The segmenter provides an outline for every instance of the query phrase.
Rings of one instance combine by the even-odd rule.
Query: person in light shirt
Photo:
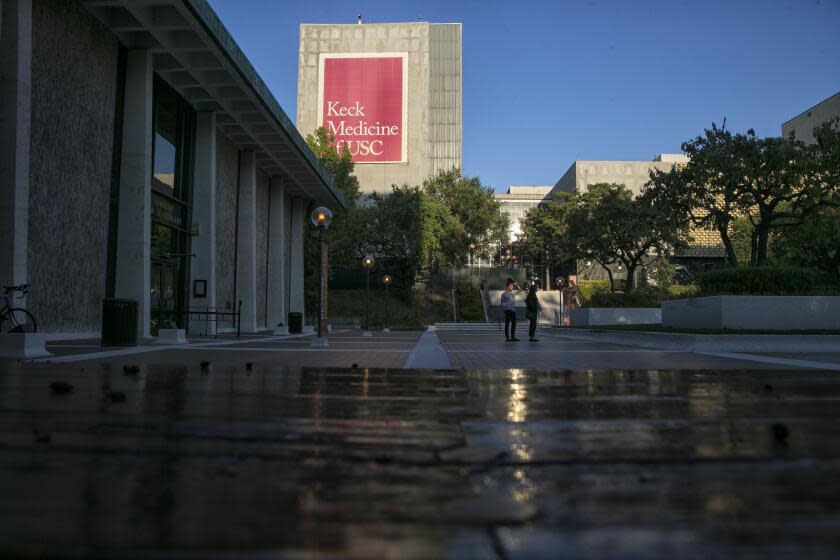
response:
[[[501,296],[501,303],[505,318],[505,335],[506,341],[510,341],[514,342],[520,340],[515,336],[516,324],[516,295],[522,291],[512,278],[508,278],[505,289]]]

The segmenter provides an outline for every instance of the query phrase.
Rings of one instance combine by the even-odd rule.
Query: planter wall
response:
[[[811,329],[840,329],[840,296],[710,296],[704,297],[665,301],[662,305],[662,325],[666,327],[708,329],[804,330]]]
[[[612,325],[660,324],[661,320],[661,308],[578,308],[571,311],[571,327],[582,327]]]

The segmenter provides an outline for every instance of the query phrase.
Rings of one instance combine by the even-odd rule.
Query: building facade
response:
[[[822,124],[830,121],[836,118],[840,118],[840,91],[834,95],[828,98],[793,118],[782,124],[781,128],[782,136],[787,137],[794,133],[796,139],[800,140],[808,144],[813,144],[815,141],[813,135],[813,129]]]
[[[509,234],[511,239],[515,239],[521,232],[521,223],[527,213],[530,209],[539,205],[552,192],[552,187],[548,186],[510,186],[506,193],[499,193],[495,194],[495,198],[500,203],[501,211],[509,215]]]
[[[41,332],[98,334],[104,298],[126,298],[139,302],[138,333],[149,337],[161,326],[188,326],[188,308],[235,309],[241,300],[241,326],[247,332],[285,323],[288,311],[303,311],[303,235],[308,207],[316,203],[339,209],[346,202],[207,2],[200,0],[110,1],[6,0],[1,4],[0,55],[0,280],[4,286],[29,283],[27,300],[17,302],[35,313]]]
[[[382,24],[303,24],[300,28],[298,83],[297,128],[304,137],[322,125],[336,135],[337,144],[350,148],[362,193],[389,192],[392,185],[420,185],[424,179],[440,171],[462,166],[462,120],[461,25],[415,22]]]

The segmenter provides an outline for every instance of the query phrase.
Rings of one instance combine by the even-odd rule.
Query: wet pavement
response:
[[[470,369],[448,370],[398,369],[420,334],[398,332],[375,343],[345,335],[350,352],[315,352],[290,339],[280,350],[256,339],[228,348],[171,349],[66,363],[5,363],[0,389],[0,557],[41,556],[160,558],[669,558],[835,558],[840,556],[840,383],[837,373],[814,370],[746,369]],[[296,367],[297,361],[331,358],[337,361],[389,359],[398,364],[389,368]],[[482,342],[447,333],[439,336],[454,360]],[[638,360],[620,347],[592,347],[587,352]]]

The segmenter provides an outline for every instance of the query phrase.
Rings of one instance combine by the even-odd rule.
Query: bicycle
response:
[[[27,294],[29,287],[28,283],[17,286],[3,286],[3,292],[4,305],[0,312],[0,332],[19,333],[32,333],[37,332],[37,324],[33,315],[27,310],[23,308],[15,308],[10,301],[11,294],[15,292],[20,292],[19,300]]]

